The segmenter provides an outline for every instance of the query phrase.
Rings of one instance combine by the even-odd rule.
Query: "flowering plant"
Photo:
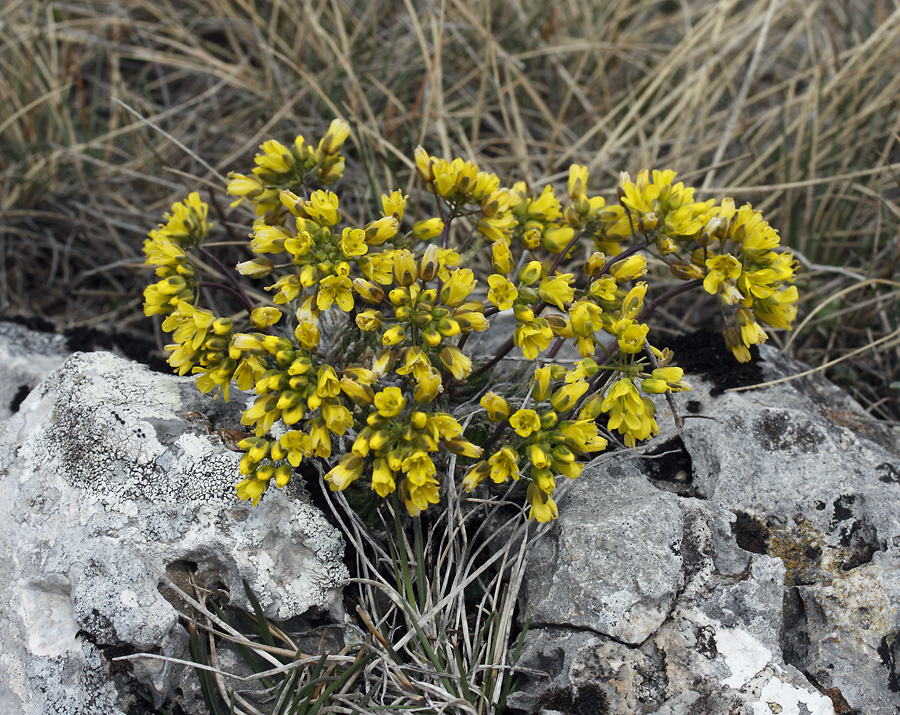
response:
[[[196,193],[176,204],[143,246],[148,263],[156,266],[157,281],[145,289],[145,313],[164,315],[163,330],[172,334],[168,361],[179,374],[194,374],[199,389],[229,397],[230,384],[257,394],[241,421],[255,433],[243,441],[238,496],[256,503],[272,482],[283,488],[302,459],[332,457],[339,437],[350,446],[324,476],[333,491],[363,479],[381,498],[397,492],[412,516],[439,502],[440,473],[450,456],[472,462],[461,485],[470,492],[489,479],[495,483],[525,479],[531,517],[545,523],[558,515],[553,495],[557,477],[577,478],[585,456],[604,450],[616,433],[629,448],[659,432],[651,395],[690,389],[670,350],[652,346],[646,319],[660,303],[694,287],[716,297],[724,316],[724,337],[738,362],[750,360],[749,347],[768,339],[760,323],[787,330],[796,314],[793,255],[779,249],[779,234],[748,204],[738,208],[732,199],[697,201],[671,170],[621,174],[614,204],[589,193],[587,167],[571,165],[565,196],[546,186],[538,193],[521,182],[508,186],[470,161],[432,157],[420,146],[414,153],[416,171],[435,200],[435,213],[413,221],[407,215],[408,197],[398,191],[381,196],[381,215],[362,226],[346,225],[336,194],[326,188],[342,176],[349,125],[336,119],[319,143],[265,141],[250,174],[230,173],[227,192],[253,205],[257,217],[248,244],[255,257],[236,265],[238,275],[265,282],[272,301],[257,306],[233,275],[228,285],[201,281],[201,267],[214,259],[202,245],[211,230],[207,206]],[[516,347],[534,367],[527,393],[489,391],[490,370]],[[516,326],[496,354],[477,365],[464,349],[471,334],[489,330],[492,317],[509,312]],[[324,350],[320,322],[327,311],[344,316],[353,341],[339,356]],[[234,317],[219,317],[198,305],[204,288],[224,288],[240,300],[245,310]],[[478,444],[469,439],[454,410],[472,397],[471,383],[483,409]],[[681,284],[655,296],[646,279],[649,259],[665,266]],[[571,342],[581,358],[568,367],[553,362],[564,343]],[[480,389],[475,376],[489,379]]]

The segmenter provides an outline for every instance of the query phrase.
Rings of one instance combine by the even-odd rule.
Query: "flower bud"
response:
[[[428,240],[441,234],[444,228],[444,222],[439,217],[433,218],[416,222],[412,228],[414,236],[420,240]]]
[[[434,160],[428,154],[423,147],[417,146],[414,153],[417,171],[422,180],[427,183],[432,183],[435,179],[435,175],[433,169]]]
[[[418,274],[418,268],[413,254],[409,251],[404,249],[396,253],[394,257],[394,273],[397,283],[401,286],[406,287],[410,286],[416,281]]]
[[[502,422],[509,418],[511,410],[509,402],[501,396],[493,392],[488,392],[481,398],[480,403],[487,413],[488,419],[494,422]]]
[[[326,155],[332,155],[337,153],[348,137],[350,132],[350,128],[347,122],[341,119],[333,119],[325,136],[319,143],[319,150]]]
[[[420,261],[419,270],[419,277],[424,283],[434,279],[438,271],[439,266],[438,259],[438,252],[436,244],[430,244],[426,249]]]
[[[273,272],[274,265],[272,261],[266,258],[255,258],[255,259],[236,264],[235,269],[239,274],[254,278],[261,278],[269,275]]]
[[[352,283],[355,290],[365,302],[376,305],[382,302],[385,296],[384,290],[377,284],[362,278],[355,278]]]
[[[385,332],[383,336],[382,341],[385,346],[393,346],[399,344],[406,336],[404,327],[399,325],[394,325]]]

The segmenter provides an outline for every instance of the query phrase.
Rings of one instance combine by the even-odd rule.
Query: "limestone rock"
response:
[[[635,581],[669,583],[670,599],[659,596],[661,618],[633,635],[609,627],[615,607],[581,620],[583,580],[560,551],[537,545],[526,578],[544,586],[529,586],[520,604],[524,614],[547,612],[547,593],[567,618],[534,619],[519,664],[547,672],[547,679],[531,678],[508,702],[521,713],[546,709],[547,694],[599,687],[608,712],[656,715],[740,713],[744,715],[787,713],[893,715],[900,710],[900,638],[900,453],[896,434],[872,421],[854,401],[818,375],[748,392],[723,392],[721,384],[693,373],[687,376],[695,390],[674,396],[677,411],[687,419],[682,430],[675,430],[667,402],[658,402],[661,436],[642,449],[596,460],[560,500],[560,518],[541,539],[548,545],[564,544],[570,533],[608,529],[616,512],[622,516],[620,536],[579,553],[579,573],[593,573],[592,594],[633,590]],[[763,348],[760,379],[778,379],[806,368]],[[676,560],[672,539],[660,538],[663,527],[679,534]],[[668,500],[659,501],[645,495],[649,484]]]
[[[213,400],[197,391],[192,380],[157,374],[107,353],[75,354],[31,392],[13,416],[0,423],[0,672],[0,713],[124,713],[133,703],[137,686],[161,705],[178,688],[185,692],[177,699],[184,712],[204,712],[189,689],[195,680],[188,669],[154,660],[111,663],[110,656],[147,651],[187,659],[187,636],[175,608],[164,596],[160,571],[173,576],[191,570],[199,583],[225,589],[236,605],[248,608],[241,580],[248,582],[269,617],[284,620],[315,610],[340,619],[339,585],[348,575],[342,563],[343,542],[321,513],[298,493],[271,490],[255,509],[234,494],[239,454],[224,447],[243,405]]]
[[[536,543],[524,590],[534,624],[563,625],[589,629],[630,644],[642,643],[664,621],[682,584],[682,515],[675,496],[653,488],[633,465],[624,462],[607,464],[605,469],[590,469],[571,484],[559,502],[560,518],[558,528]]]

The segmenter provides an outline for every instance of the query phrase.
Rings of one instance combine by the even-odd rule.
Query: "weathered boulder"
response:
[[[0,423],[0,673],[0,712],[35,714],[60,713],[109,715],[129,710],[141,689],[159,705],[175,698],[184,713],[204,712],[190,669],[156,660],[110,662],[113,656],[141,651],[188,659],[187,635],[164,587],[161,572],[176,578],[192,571],[195,582],[227,591],[233,603],[248,608],[241,581],[251,586],[269,617],[283,620],[314,611],[341,618],[340,582],[347,577],[341,536],[298,491],[271,490],[256,508],[238,500],[234,492],[239,454],[226,448],[230,428],[239,427],[240,397],[227,404],[200,394],[191,380],[158,374],[107,353],[75,354],[38,385],[10,417]]]
[[[521,604],[523,616],[533,616],[519,665],[548,672],[547,679],[529,678],[526,687],[509,699],[522,712],[551,711],[562,693],[599,692],[597,713],[768,715],[774,713],[895,715],[900,709],[898,670],[900,615],[900,452],[896,433],[874,422],[850,397],[818,375],[750,391],[724,392],[720,383],[691,373],[692,392],[675,395],[675,406],[686,423],[677,431],[668,404],[660,400],[657,418],[664,433],[641,450],[598,458],[559,500],[560,518],[534,551]],[[805,368],[765,348],[758,367],[763,380],[782,378]],[[642,615],[643,629],[622,629],[619,614]],[[581,616],[591,599],[603,600],[602,613],[588,618]],[[629,594],[619,604],[607,594]]]

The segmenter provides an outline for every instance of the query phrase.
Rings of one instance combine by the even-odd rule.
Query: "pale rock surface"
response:
[[[599,457],[559,498],[559,519],[538,542],[526,578],[529,584],[521,603],[523,617],[534,616],[519,665],[547,672],[547,678],[532,677],[508,702],[520,712],[540,712],[560,692],[599,687],[603,694],[596,713],[787,715],[896,715],[900,710],[900,638],[900,452],[896,433],[872,421],[852,399],[819,376],[750,391],[722,393],[721,387],[692,373],[686,377],[695,389],[675,396],[676,409],[687,418],[679,434],[666,403],[660,400],[657,418],[664,433],[639,451]],[[762,350],[762,379],[776,379],[805,369],[768,349]],[[627,613],[642,629],[622,629],[606,594],[627,591]],[[602,615],[584,618],[583,584],[591,583],[591,598],[606,598]],[[571,542],[592,543],[573,562]],[[659,490],[655,498],[646,491],[650,484]],[[661,587],[657,594],[645,586],[656,583]]]
[[[172,604],[161,594],[162,572],[174,577],[191,567],[197,582],[226,589],[235,604],[248,608],[241,580],[247,580],[270,618],[284,620],[313,611],[341,618],[340,582],[347,577],[340,535],[300,493],[271,490],[255,509],[234,494],[239,454],[224,447],[226,428],[237,428],[241,404],[217,402],[197,391],[191,380],[158,374],[107,353],[74,354],[31,392],[15,414],[0,423],[0,673],[0,712],[39,715],[47,713],[112,715],[127,711],[135,701],[135,688],[142,689],[159,705],[175,697],[184,712],[204,712],[191,670],[152,660],[112,663],[113,656],[144,651],[187,659],[187,635]]]
[[[4,376],[0,383],[0,419],[5,419],[16,412],[24,399],[41,381],[46,375],[63,363],[70,353],[65,336],[49,333],[41,333],[30,330],[19,324],[8,322],[0,322],[0,363],[3,367]]]

